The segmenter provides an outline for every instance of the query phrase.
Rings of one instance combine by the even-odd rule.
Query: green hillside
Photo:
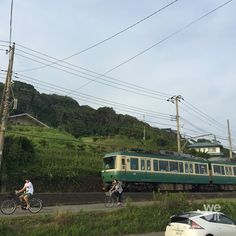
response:
[[[169,135],[168,139],[164,138],[160,130],[152,128],[149,124],[140,121],[134,117],[127,115],[117,114],[111,107],[101,107],[97,109],[87,106],[82,106],[75,100],[67,96],[61,96],[54,94],[49,94],[39,93],[32,85],[16,81],[15,81],[12,89],[14,94],[14,97],[18,99],[18,103],[17,110],[11,110],[10,115],[25,113],[29,113],[29,114],[50,126],[69,133],[76,137],[93,136],[106,136],[123,135],[141,140],[143,136],[143,127],[146,126],[146,138],[154,140],[159,144],[171,147],[175,147],[175,135]],[[0,84],[0,95],[3,88],[3,84]]]
[[[141,148],[147,150],[157,150],[158,148],[156,141],[152,140],[143,141],[135,138],[121,135],[109,136],[96,136],[76,138],[72,135],[54,128],[44,128],[29,126],[18,126],[9,126],[6,132],[4,151],[4,159],[3,163],[4,181],[9,191],[15,187],[22,185],[25,178],[31,178],[37,188],[37,191],[42,192],[55,191],[59,192],[64,191],[97,191],[101,190],[101,180],[100,173],[102,166],[102,157],[105,153],[134,148]]]
[[[176,150],[176,135],[173,133],[168,133],[157,128],[153,128],[148,124],[142,122],[131,116],[118,114],[111,108],[107,107],[101,107],[96,110],[88,106],[80,106],[78,102],[69,97],[56,95],[40,94],[32,85],[15,81],[13,88],[14,95],[18,100],[18,106],[17,110],[11,110],[11,115],[24,113],[28,113],[45,123],[52,128],[43,128],[28,126],[7,126],[4,150],[3,168],[1,172],[1,182],[10,190],[22,184],[25,178],[30,178],[37,187],[37,191],[96,191],[101,189],[101,180],[100,173],[102,165],[102,157],[105,153],[134,148],[138,148],[157,151],[161,149]],[[146,131],[146,140],[142,140],[144,124]],[[3,84],[0,84],[0,93],[3,88]]]

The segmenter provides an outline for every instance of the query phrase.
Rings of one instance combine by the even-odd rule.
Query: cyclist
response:
[[[23,188],[15,192],[18,193],[22,193],[22,192],[24,193],[20,195],[19,198],[21,202],[25,202],[26,204],[26,208],[27,210],[30,206],[29,203],[29,199],[33,194],[34,190],[33,185],[28,178],[27,180],[26,178]]]
[[[121,182],[116,179],[114,179],[112,183],[112,186],[110,190],[108,191],[111,192],[113,194],[118,197],[118,202],[117,204],[118,206],[121,205],[121,199],[123,191],[122,185]]]

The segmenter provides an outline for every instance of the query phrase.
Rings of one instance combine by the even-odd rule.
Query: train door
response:
[[[185,173],[190,176],[188,177],[190,178],[186,179],[186,183],[187,182],[191,183],[192,181],[193,167],[193,163],[185,162]]]
[[[141,178],[140,180],[145,182],[149,181],[149,174],[151,173],[149,173],[151,169],[151,160],[149,159],[141,159]]]
[[[126,177],[127,173],[127,169],[126,160],[123,156],[121,159],[121,169],[122,167],[121,176],[122,174],[121,178],[124,183],[127,179],[127,175]]]

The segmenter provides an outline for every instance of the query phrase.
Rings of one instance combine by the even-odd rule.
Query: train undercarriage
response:
[[[123,182],[122,184],[124,188],[125,191],[133,192],[138,191],[136,192],[143,191],[161,191],[180,192],[178,191],[187,192],[210,192],[231,191],[236,191],[236,185],[216,184],[192,184],[162,183],[127,183]]]

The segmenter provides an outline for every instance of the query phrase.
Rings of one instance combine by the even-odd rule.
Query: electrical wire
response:
[[[194,110],[193,111],[197,113],[192,113],[188,110],[182,107],[181,106],[181,110],[185,111],[187,114],[192,115],[198,119],[198,121],[202,121],[205,124],[206,123],[210,126],[215,128],[220,131],[222,131],[226,129],[227,128],[222,129],[224,128],[220,127],[205,117],[206,116],[201,115],[201,113],[197,112]],[[191,107],[190,108],[191,110]]]
[[[166,41],[171,38],[180,33],[191,26],[195,24],[209,15],[223,7],[233,1],[234,0],[230,0],[226,2],[225,3],[220,5],[212,10],[201,16],[189,23],[179,29],[173,33],[172,33],[156,43],[140,52],[137,54],[124,61],[116,66],[106,71],[104,74],[105,75],[115,70],[131,61],[145,53],[152,49],[158,45]]]
[[[99,83],[96,79],[119,85],[123,85],[127,87],[131,87],[136,89],[136,90],[148,92],[149,94],[153,94],[158,96],[167,98],[168,97],[172,95],[165,93],[158,91],[157,91],[140,86],[127,82],[125,82],[116,78],[111,77],[103,75],[93,71],[74,65],[70,63],[63,63],[67,65],[68,66],[58,64],[55,66],[49,66],[52,68],[58,69],[63,71],[65,72],[69,72],[66,70],[64,70],[60,68],[68,69],[70,73],[70,71],[81,73],[81,74],[92,77],[93,79],[87,77],[86,76],[87,80],[94,81]],[[33,54],[20,49],[15,50],[30,56],[33,56],[31,57],[25,56],[17,53],[15,54],[25,58],[41,64],[46,64],[45,62],[51,62],[50,61],[50,60],[37,56]],[[26,48],[26,49],[36,53],[40,54],[42,53],[37,52],[37,51]],[[43,54],[43,56],[45,56],[49,58],[51,58],[50,56]],[[37,60],[33,59],[32,57],[35,57],[40,60]],[[24,47],[21,44],[20,47]],[[16,71],[19,73],[22,71]],[[46,61],[44,62],[41,61]]]
[[[153,48],[158,45],[162,43],[176,35],[203,19],[209,15],[223,7],[233,1],[231,0],[228,1],[222,4],[210,11],[206,13],[194,20],[182,27],[178,30],[156,43],[150,47],[142,51],[134,56],[114,67],[102,74],[98,77],[96,78],[99,79],[100,77],[104,77],[107,74],[125,64],[139,56],[145,53]],[[81,86],[77,89],[80,89],[85,86],[89,84],[94,81],[99,82],[96,80],[90,80],[90,82],[88,82],[82,86]],[[48,65],[50,64],[47,64],[42,63],[40,64]],[[61,60],[57,60],[58,62]]]
[[[104,105],[104,100],[106,104],[107,101],[109,105],[113,105],[113,107],[117,110],[119,110],[127,112],[133,114],[139,115],[148,114],[149,117],[152,118],[168,120],[170,120],[171,115],[167,115],[167,117],[162,117],[163,114],[156,114],[157,113],[151,111],[151,113],[155,114],[156,115],[150,115],[149,110],[142,109],[135,107],[129,106],[119,103],[115,103],[102,99],[95,98],[97,97],[92,96],[92,102],[89,94],[89,96],[84,98],[82,95],[82,100],[80,95],[75,98],[78,99],[95,104]],[[182,118],[180,119],[183,120],[187,123],[189,124],[197,130],[194,130],[186,128],[187,127],[182,128],[182,130],[187,130],[193,132],[191,133],[201,134],[210,133],[207,131],[202,129],[188,121]],[[61,92],[66,92],[64,88],[57,86],[53,87],[55,86],[49,87],[51,86],[46,86],[47,87],[54,89],[52,90],[45,89],[45,87],[45,85],[42,87],[36,86],[34,87],[40,88],[44,90],[48,90],[50,92],[55,92],[55,87],[59,88],[60,89],[62,88]],[[148,120],[147,122],[151,124],[154,124],[165,125],[169,127],[175,127],[175,126],[170,124],[166,124],[158,122]],[[216,136],[220,139],[223,140],[227,140],[227,138],[219,136],[220,135],[214,135]],[[16,76],[14,76],[17,78],[20,78]],[[46,83],[44,84],[49,84],[50,83]],[[101,101],[101,100],[102,100],[102,104]]]
[[[139,114],[143,114],[144,113],[149,115],[150,116],[158,116],[161,118],[170,120],[171,116],[170,114],[160,113],[162,112],[156,112],[149,110],[127,105],[120,103],[104,99],[99,98],[91,95],[88,95],[84,93],[76,93],[77,97],[75,98],[84,98],[97,101],[102,102],[102,105],[104,105],[104,103],[115,106],[124,107],[128,108],[126,109],[131,109],[134,111],[139,111]],[[44,82],[40,81],[28,76],[20,75],[17,73],[18,74],[14,75],[14,78],[23,80],[33,82],[40,85],[43,85],[44,89],[46,87],[54,90],[53,91],[53,92],[57,91],[64,93],[69,93],[70,89],[65,89],[67,88],[62,87],[46,82]],[[52,90],[49,91],[52,92]]]
[[[172,5],[178,1],[179,0],[174,0],[163,7],[159,9],[151,14],[145,17],[131,25],[116,33],[94,44],[76,53],[72,54],[72,55],[62,59],[58,59],[50,64],[35,68],[33,68],[22,71],[21,72],[36,70],[41,69],[54,64],[59,64],[57,63],[65,61],[73,57],[83,53],[95,47],[108,41],[125,32],[139,24],[144,21],[150,18],[160,12],[164,10]]]
[[[100,81],[98,81],[87,76],[81,75],[77,73],[64,69],[55,67],[56,66],[52,66],[50,67],[54,67],[57,69],[67,73],[74,76],[82,78],[87,80],[91,80],[95,81],[100,84],[115,88],[121,90],[139,95],[152,98],[154,99],[161,100],[165,101],[167,99],[163,98],[160,98],[161,95],[146,91],[141,89],[137,86],[133,85],[134,86],[122,84],[117,82],[112,82],[107,80],[106,82]],[[16,56],[20,56],[29,59],[33,60],[32,59],[22,55],[18,53],[15,53]],[[71,93],[77,92],[74,90]],[[113,84],[117,84],[118,85],[113,85]],[[141,92],[136,92],[136,91],[140,91]],[[43,64],[45,63],[40,62]],[[152,94],[154,95],[149,95]],[[18,73],[17,71],[16,73]],[[94,77],[93,75],[92,77]],[[98,78],[97,76],[96,78]],[[109,84],[110,83],[112,84]]]
[[[225,130],[225,126],[217,121],[216,120],[205,113],[203,112],[199,109],[190,103],[184,100],[183,103],[187,103],[185,104],[184,105],[198,114],[199,114],[207,120],[211,122],[211,123],[215,123],[216,125],[221,127],[221,128]]]

